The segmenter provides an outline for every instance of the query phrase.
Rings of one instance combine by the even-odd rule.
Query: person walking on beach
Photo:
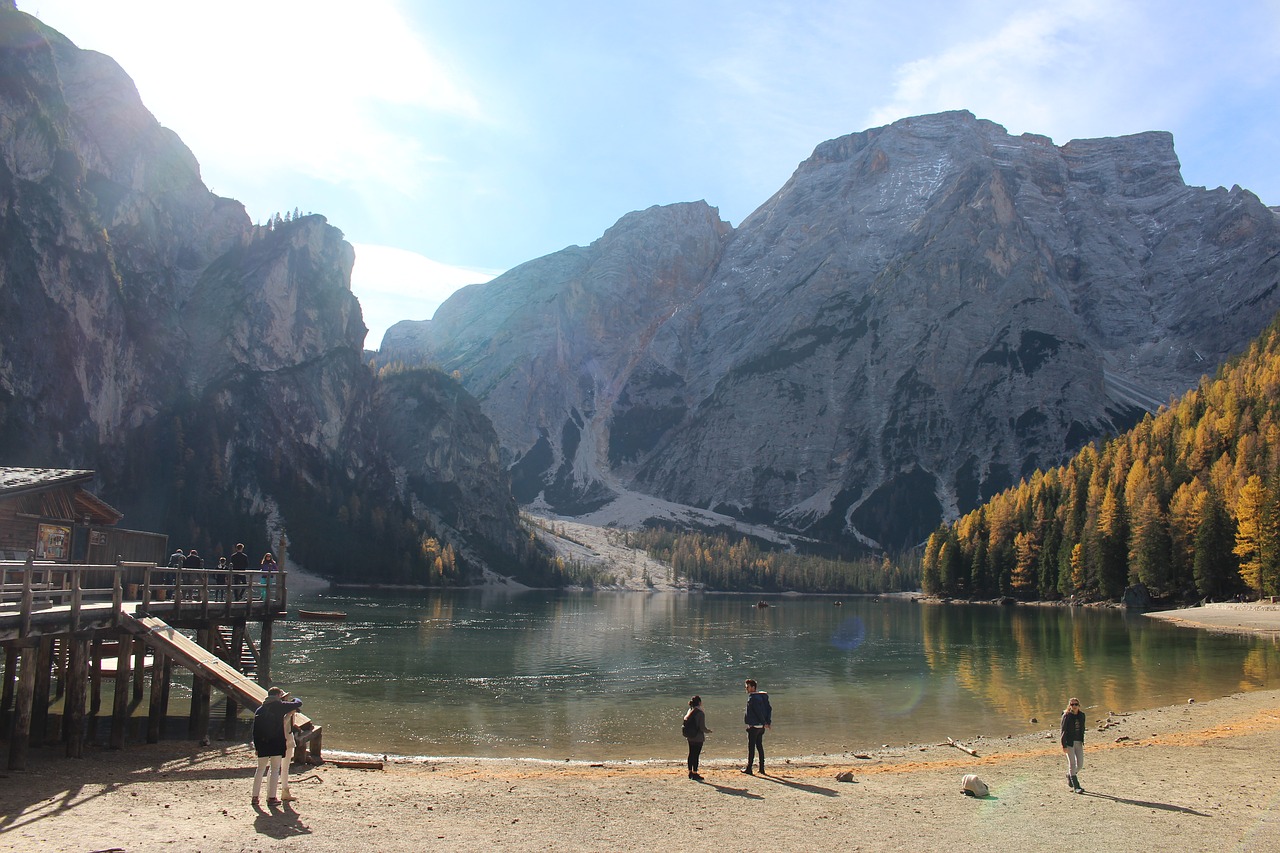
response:
[[[1085,793],[1078,780],[1078,774],[1083,764],[1083,745],[1085,730],[1085,715],[1081,709],[1079,700],[1073,697],[1069,701],[1068,707],[1064,710],[1061,721],[1061,744],[1068,761],[1067,781],[1070,789],[1076,793]]]
[[[766,729],[771,729],[771,707],[767,693],[758,690],[757,682],[753,679],[748,679],[744,682],[747,695],[747,702],[744,720],[746,726],[748,742],[748,756],[746,765],[742,772],[753,776],[752,764],[757,751],[759,756],[759,772],[765,776],[765,754],[763,744],[763,737]]]
[[[688,743],[688,778],[701,782],[703,778],[699,773],[699,760],[706,736],[713,731],[705,726],[705,717],[700,696],[696,695],[689,700],[689,709],[685,715],[684,730]]]
[[[270,687],[264,702],[254,713],[253,739],[258,765],[255,776],[251,804],[258,806],[263,778],[269,771],[268,794],[268,806],[278,806],[282,802],[277,797],[277,785],[284,800],[292,800],[288,780],[289,763],[287,757],[291,731],[292,713],[302,707],[301,699],[291,698],[279,687]]]

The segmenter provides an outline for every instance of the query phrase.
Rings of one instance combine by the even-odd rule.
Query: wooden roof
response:
[[[0,500],[17,500],[20,504],[19,511],[56,519],[75,520],[88,516],[94,523],[111,525],[119,522],[123,514],[82,487],[93,479],[94,471],[78,469],[23,468],[0,467]]]
[[[0,467],[0,496],[5,496],[90,481],[95,473],[91,470],[75,469],[25,468]]]

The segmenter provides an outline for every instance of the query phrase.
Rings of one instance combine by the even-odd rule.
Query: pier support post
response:
[[[246,626],[244,622],[238,622],[232,626],[230,648],[227,663],[239,671],[242,671],[242,661],[243,649]],[[224,719],[224,737],[228,739],[234,737],[238,713],[238,705],[229,693],[226,698],[226,711]]]
[[[145,658],[147,651],[145,642],[138,638],[134,640],[134,668],[133,701],[136,705],[142,701],[144,693],[144,683],[146,675]]]
[[[129,693],[132,641],[132,636],[122,630],[118,637],[117,667],[114,686],[112,725],[109,740],[109,749],[121,749],[124,741],[129,709]]]
[[[263,687],[271,687],[271,665],[273,642],[272,644],[274,620],[266,617],[262,623],[260,636],[257,681]]]
[[[69,662],[69,651],[70,637],[63,636],[55,639],[51,657],[52,673],[56,676],[52,680],[55,699],[62,698],[65,693]]]
[[[19,655],[19,665],[13,723],[10,739],[8,770],[25,770],[29,744],[29,739],[32,717],[32,710],[35,694],[36,670],[38,651],[34,645],[23,646]]]
[[[89,709],[88,713],[89,719],[88,736],[91,740],[97,737],[98,716],[101,710],[102,648],[102,640],[95,631],[90,648],[90,669],[89,678],[90,682]]]
[[[18,656],[18,649],[13,646],[5,646],[5,659],[2,690],[0,690],[0,727],[6,731],[11,718],[17,674]]]
[[[68,639],[68,658],[66,672],[66,688],[64,696],[63,727],[63,739],[65,743],[67,757],[82,758],[84,741],[84,715],[88,678],[89,638],[82,636],[75,636]]]
[[[29,740],[31,746],[42,746],[48,736],[49,696],[52,677],[53,655],[53,638],[45,636],[39,639],[38,650],[35,665],[35,677],[33,699],[31,707],[30,735]]]
[[[163,720],[166,709],[168,678],[171,671],[168,657],[157,649],[153,654],[146,743],[156,743],[160,741]]]
[[[210,715],[211,686],[208,680],[193,672],[192,697],[189,719],[189,736],[203,738],[207,737]],[[212,650],[211,631],[207,628],[200,628],[197,632],[197,642],[204,650]]]
[[[165,654],[164,659],[164,667],[162,675],[162,686],[160,716],[160,736],[163,737],[166,731],[173,671],[173,660]]]

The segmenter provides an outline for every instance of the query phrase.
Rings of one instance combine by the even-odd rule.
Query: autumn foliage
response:
[[[1037,474],[929,536],[922,562],[922,584],[926,592],[957,596],[1007,595],[1025,599],[1116,599],[1129,585],[1141,582],[1156,596],[1220,599],[1238,594],[1280,596],[1280,322],[1275,323],[1241,356],[1167,408],[1146,418],[1130,432],[1103,444],[1086,446],[1067,465]]]

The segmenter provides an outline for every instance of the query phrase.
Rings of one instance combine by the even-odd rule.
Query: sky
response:
[[[736,226],[778,189],[820,142],[911,116],[964,108],[1015,133],[1040,133],[1056,141],[1170,130],[1187,184],[1210,187],[1239,185],[1280,206],[1280,0],[896,0],[700,0],[636,0],[614,3],[571,0],[235,0],[195,4],[174,0],[18,0],[18,6],[80,45],[112,56],[133,79],[147,108],[190,147],[212,192],[241,201],[257,223],[293,210],[323,214],[357,249],[352,285],[370,330],[365,347],[376,349],[387,326],[401,319],[426,319],[452,290],[571,245],[588,245],[628,211],[704,199]]]

